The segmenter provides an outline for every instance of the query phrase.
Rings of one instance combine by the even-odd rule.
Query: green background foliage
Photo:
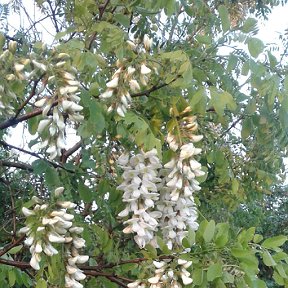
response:
[[[0,4],[1,35],[0,46],[6,51],[11,40],[17,41],[17,48],[4,63],[0,63],[0,84],[17,96],[11,100],[2,92],[0,100],[15,109],[13,114],[0,113],[1,142],[0,213],[1,217],[0,244],[0,282],[6,287],[63,287],[63,280],[56,275],[61,261],[56,257],[35,274],[29,267],[29,250],[19,243],[9,250],[5,249],[20,238],[16,231],[24,225],[21,207],[31,205],[30,200],[33,194],[48,200],[52,190],[59,186],[65,187],[65,198],[78,204],[76,222],[84,228],[83,237],[86,241],[86,253],[90,256],[89,267],[82,267],[87,274],[84,287],[126,287],[130,280],[150,278],[153,274],[152,260],[175,256],[192,261],[191,273],[194,282],[186,287],[288,287],[287,227],[288,223],[287,191],[283,183],[285,179],[285,166],[282,158],[287,156],[288,130],[288,87],[286,61],[287,41],[282,34],[284,53],[279,57],[275,50],[257,37],[257,19],[267,18],[272,8],[288,1],[246,1],[116,0],[106,1],[84,0],[64,1],[36,0],[35,4],[50,22],[54,43],[45,47],[45,38],[41,39],[37,23],[33,23],[14,32],[9,28],[10,15],[23,15],[24,1],[13,1],[9,4]],[[141,149],[148,151],[155,147],[165,163],[172,157],[165,140],[167,134],[178,127],[181,120],[180,111],[189,105],[197,118],[199,133],[205,136],[199,145],[202,149],[200,161],[206,174],[201,180],[201,190],[195,195],[198,206],[200,227],[196,232],[191,231],[183,241],[186,253],[177,252],[173,256],[159,235],[159,248],[147,247],[140,251],[131,236],[122,233],[123,225],[117,215],[123,209],[122,194],[116,187],[121,183],[121,170],[116,164],[116,160],[123,151],[135,153]],[[50,161],[44,151],[34,148],[41,139],[33,137],[24,149],[15,148],[12,141],[14,125],[23,125],[26,134],[37,136],[37,126],[43,116],[33,114],[38,108],[33,104],[51,90],[37,96],[32,87],[46,81],[39,73],[33,81],[6,80],[5,76],[13,72],[13,63],[25,58],[29,52],[44,63],[54,63],[56,53],[69,53],[81,85],[80,95],[85,120],[74,127],[81,139],[71,150],[63,150],[61,158]],[[142,86],[140,92],[130,93],[133,101],[125,117],[107,111],[109,103],[98,98],[117,69],[116,60],[139,68],[143,61],[157,69],[146,87]],[[126,41],[133,38],[142,40],[146,33],[154,42],[150,53],[134,53]]]

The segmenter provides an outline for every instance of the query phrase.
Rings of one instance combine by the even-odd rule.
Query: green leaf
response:
[[[194,113],[204,114],[206,113],[207,97],[206,91],[204,87],[201,87],[197,92],[190,96],[189,94],[188,96],[190,99],[190,104],[191,108]]]
[[[263,236],[259,234],[255,234],[253,240],[254,243],[259,243],[263,240]]]
[[[210,282],[214,281],[213,280],[222,276],[222,265],[219,263],[215,263],[208,267],[207,274],[207,280]]]
[[[48,167],[45,172],[44,177],[46,185],[52,190],[52,189],[60,186],[60,182],[58,174],[56,169],[51,167]]]
[[[47,161],[40,159],[35,160],[32,164],[32,167],[35,174],[39,175],[46,172],[46,171],[50,166],[47,162]]]
[[[244,23],[241,29],[243,33],[248,33],[254,31],[252,30],[256,30],[257,26],[257,20],[253,18],[248,18]]]
[[[254,113],[255,113],[255,112],[257,108],[256,102],[255,99],[251,99],[248,103],[248,105],[247,105],[245,110],[246,114],[250,115]]]
[[[91,202],[93,199],[92,194],[90,188],[87,187],[82,181],[83,180],[79,180],[78,189],[79,195],[81,199],[85,202]]]
[[[269,83],[269,88],[267,90],[267,103],[270,110],[272,110],[274,105],[275,99],[279,91],[279,86],[280,80],[278,76],[276,74],[269,79],[268,85]]]
[[[237,108],[237,106],[231,94],[225,91],[219,90],[215,87],[210,87],[211,97],[211,101],[210,103],[214,108],[217,114],[221,116],[224,114],[224,111],[226,107],[233,111]]]
[[[228,72],[233,71],[236,67],[238,63],[238,57],[233,54],[230,54],[227,66],[227,69],[226,69]]]
[[[157,252],[156,248],[149,244],[145,246],[145,248],[147,251],[149,255],[150,260],[151,259],[153,259],[157,258]]]
[[[276,266],[276,263],[269,252],[268,251],[264,251],[262,257],[263,257],[263,261],[266,266]]]
[[[284,281],[283,277],[280,276],[279,273],[278,274],[275,270],[273,273],[273,278],[277,284],[282,286],[283,285],[285,284]]]
[[[194,243],[195,245],[195,232],[191,229],[189,229],[188,234],[187,236],[183,238],[182,243],[185,248],[191,248]]]
[[[265,46],[261,40],[257,38],[251,37],[253,38],[249,38],[247,42],[248,45],[248,49],[252,57],[257,58],[262,51],[264,50]]]
[[[261,245],[261,246],[267,249],[274,249],[279,247],[283,245],[287,240],[288,239],[287,236],[281,235],[277,236],[276,236],[266,239]]]
[[[94,123],[94,125],[95,133],[100,134],[103,130],[105,127],[105,119],[102,113],[102,108],[100,104],[95,101],[91,101],[89,106],[90,114],[89,121],[93,123]]]
[[[212,37],[209,35],[204,35],[196,34],[198,35],[194,38],[200,43],[203,44],[207,44],[207,45],[211,44],[212,40]]]
[[[206,243],[212,242],[210,241],[213,239],[215,231],[215,222],[216,221],[212,220],[208,222],[203,234],[203,237]]]
[[[280,276],[286,279],[288,279],[288,274],[287,276],[288,270],[287,270],[287,274],[283,266],[283,263],[279,263],[281,264],[277,264],[276,267],[275,267]],[[285,268],[287,269],[287,268],[287,264]]]
[[[153,132],[148,124],[148,120],[146,123],[145,119],[131,111],[128,111],[125,116],[124,121],[124,122],[129,128],[129,132],[131,132],[131,137],[134,137],[136,143],[139,147],[144,146],[144,150],[150,150],[155,147],[160,155],[161,153],[161,141],[155,137],[154,133]]]
[[[254,255],[253,254],[253,253],[249,251],[238,248],[232,248],[231,250],[231,254],[235,257],[240,259],[245,258],[249,258]]]
[[[268,52],[268,56],[271,68],[275,68],[275,67],[278,63],[277,59],[269,50]]]
[[[232,283],[230,284],[234,283],[234,275],[233,275],[226,271],[224,271],[223,274],[223,279],[224,283]]]
[[[14,286],[16,281],[16,274],[14,269],[12,269],[8,271],[8,280],[10,287]]]
[[[251,134],[253,130],[253,123],[251,119],[252,118],[245,118],[242,122],[241,136],[243,140],[248,138]]]
[[[157,236],[157,243],[159,246],[159,247],[164,254],[167,254],[165,253],[169,254],[171,252],[168,248],[165,242],[161,237]]]
[[[5,43],[6,39],[3,33],[0,33],[0,49],[2,50]]]
[[[257,279],[253,282],[253,287],[258,288],[267,288],[266,284],[263,280]]]
[[[166,0],[165,3],[164,7],[165,7],[166,12],[167,10],[167,16],[172,16],[173,14],[174,12],[175,14],[176,8],[176,4],[175,0]]]
[[[129,28],[130,24],[130,17],[127,16],[122,14],[114,14],[114,18],[115,18],[117,22],[124,26],[124,27]]]
[[[203,97],[207,97],[206,94],[206,92],[204,87],[201,87],[198,91],[189,97],[190,99],[190,105],[193,111],[193,107],[199,103]]]
[[[217,224],[216,228],[215,243],[218,248],[221,248],[225,246],[229,239],[229,227],[228,223],[221,223]]]
[[[232,192],[233,194],[237,194],[237,193],[239,189],[239,181],[235,178],[233,178],[232,181]]]
[[[9,250],[7,253],[12,254],[17,254],[20,250],[21,252],[21,250],[23,247],[23,245],[19,245],[17,246],[16,246]]]
[[[253,237],[254,237],[256,228],[254,227],[250,227],[249,229],[241,231],[241,233],[239,233],[238,238],[237,236],[239,242],[243,245],[248,245],[249,242],[252,241]]]
[[[37,117],[31,117],[31,118],[27,120],[28,126],[28,130],[30,134],[35,135],[37,131],[39,122],[40,121],[40,117],[38,116],[39,117],[35,116]]]
[[[215,288],[226,288],[226,286],[222,280],[221,279],[217,279],[216,283],[215,284]]]
[[[200,268],[201,269],[197,268],[195,269],[193,269],[192,280],[193,278],[193,283],[196,285],[200,286],[202,284],[204,276],[204,270]]]
[[[43,279],[42,278],[38,280],[35,288],[47,288],[47,282]]]
[[[221,5],[218,7],[218,11],[221,19],[222,28],[224,33],[230,29],[230,22],[229,13],[227,7],[223,5]]]

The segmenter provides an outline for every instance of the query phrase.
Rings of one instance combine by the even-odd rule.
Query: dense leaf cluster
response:
[[[34,205],[30,199],[34,196],[53,206],[53,191],[58,187],[65,187],[63,199],[76,203],[74,223],[84,228],[82,235],[86,242],[83,252],[89,256],[89,263],[78,265],[87,278],[81,282],[84,287],[132,287],[145,282],[160,288],[158,281],[176,281],[185,287],[288,287],[287,224],[287,193],[283,183],[285,176],[283,157],[287,156],[288,134],[288,83],[286,63],[287,48],[281,56],[257,37],[257,16],[266,17],[274,7],[288,1],[262,1],[134,0],[67,0],[63,1],[36,0],[31,2],[39,14],[33,18],[28,10],[26,1],[12,1],[8,4],[0,4],[1,31],[0,36],[0,171],[1,226],[0,233],[0,278],[2,287],[65,287],[65,251],[59,242],[58,255],[53,255],[49,261],[39,260],[39,270],[35,272],[29,264],[31,256],[23,237],[17,231],[24,226],[25,218],[21,212],[23,206],[29,208]],[[181,148],[189,143],[202,154],[196,153],[205,175],[197,175],[202,190],[193,194],[197,205],[199,229],[189,229],[176,248],[171,249],[160,231],[152,231],[158,245],[142,244],[140,250],[132,236],[123,233],[123,219],[117,215],[124,210],[129,199],[122,200],[124,189],[117,189],[122,182],[123,168],[117,161],[122,154],[129,153],[131,157],[154,149],[163,166],[179,156]],[[11,30],[11,17],[23,17],[29,22],[15,31]],[[194,144],[196,135],[204,135],[202,141]],[[182,167],[177,167],[177,180],[181,179]],[[23,148],[16,143],[22,136],[24,140]],[[16,135],[16,130],[22,126],[23,135]],[[39,30],[43,22],[48,33]],[[160,266],[169,267],[169,271],[162,271]],[[166,175],[161,175],[157,183],[163,181]]]

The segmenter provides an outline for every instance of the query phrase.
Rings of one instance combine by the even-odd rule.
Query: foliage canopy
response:
[[[1,28],[0,39],[0,88],[1,170],[0,185],[2,222],[0,233],[0,279],[5,287],[264,287],[288,287],[287,224],[287,193],[281,185],[286,177],[283,157],[287,157],[288,133],[288,84],[285,48],[279,58],[277,47],[267,45],[257,38],[257,17],[266,17],[274,7],[287,1],[257,1],[105,0],[69,0],[63,1],[39,0],[31,1],[41,16],[36,20],[27,9],[25,1],[17,0],[0,5]],[[24,149],[13,144],[15,127],[22,125],[26,140]],[[24,15],[28,23],[13,33],[10,15]]]

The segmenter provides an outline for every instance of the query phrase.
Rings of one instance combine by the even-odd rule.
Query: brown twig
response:
[[[60,168],[66,171],[71,173],[75,173],[74,171],[66,168],[60,164],[53,162],[42,157],[36,153],[31,151],[26,150],[22,148],[15,146],[6,142],[2,140],[0,140],[0,144],[6,148],[10,149],[14,149],[19,151],[37,158],[45,161],[55,168]]]
[[[32,172],[33,170],[32,166],[28,164],[19,162],[12,162],[5,160],[0,160],[0,166],[11,167],[20,168],[18,169],[26,170]]]
[[[57,4],[53,10],[52,4],[50,0],[47,0],[47,2],[51,11],[52,15],[51,14],[52,18],[53,22],[54,22],[54,26],[57,34],[58,33],[60,32],[60,29],[59,29],[56,17],[56,15],[55,11],[57,7]]]
[[[61,157],[61,163],[66,163],[67,160],[69,156],[73,154],[75,152],[81,147],[83,143],[81,139],[80,141],[75,144],[74,146],[67,150],[63,152],[62,156]]]
[[[0,130],[2,130],[10,127],[34,117],[42,114],[43,109],[42,108],[38,108],[34,110],[17,118],[15,118],[15,116],[1,123],[0,124]],[[51,108],[57,105],[58,101],[55,101],[51,106]]]
[[[39,82],[45,74],[42,74],[39,79],[38,78],[35,82],[34,80],[34,84],[29,96],[22,104],[16,112],[15,116],[12,118],[16,119],[19,115],[23,109],[33,97],[34,96],[35,96],[37,86]]]
[[[152,86],[150,89],[140,92],[132,94],[131,93],[131,97],[135,97],[144,96],[144,95],[147,96],[151,93],[157,90],[169,85],[171,82],[169,83],[164,83],[158,86],[156,85]]]
[[[230,127],[223,132],[220,136],[220,138],[221,138],[233,128],[238,124],[236,123],[239,123],[243,118],[244,120],[244,115],[242,115],[242,116],[232,123]]]
[[[98,21],[100,21],[101,20],[106,9],[110,1],[111,0],[106,0],[104,4],[103,5],[99,5],[99,14]],[[95,41],[97,34],[97,32],[95,32],[93,33],[88,46],[88,50],[90,50],[94,41]]]
[[[34,110],[33,111],[26,114],[17,118],[15,118],[13,117],[1,123],[0,124],[0,130],[2,130],[10,127],[34,117],[39,115],[41,114],[43,109],[39,108]]]
[[[14,247],[15,247],[19,244],[25,239],[25,235],[22,236],[17,240],[11,243],[10,243],[0,250],[0,257],[7,253],[10,250]],[[3,260],[5,259],[0,259],[0,261]],[[14,266],[16,265],[11,265]],[[5,264],[4,262],[3,264]]]

